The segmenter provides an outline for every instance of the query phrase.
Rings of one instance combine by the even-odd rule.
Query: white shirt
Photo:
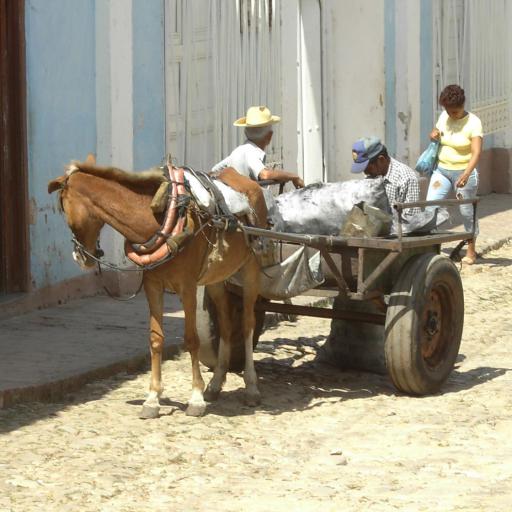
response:
[[[227,167],[232,167],[242,175],[246,176],[256,181],[258,180],[259,173],[265,168],[265,163],[266,155],[264,151],[251,141],[246,140],[243,144],[234,149],[231,154],[213,167],[212,171],[219,171]]]

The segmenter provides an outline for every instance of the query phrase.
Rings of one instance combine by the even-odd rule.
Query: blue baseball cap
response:
[[[366,137],[358,140],[352,145],[352,151],[353,163],[351,167],[351,173],[359,173],[364,171],[368,165],[369,161],[380,153],[385,148],[378,137]]]

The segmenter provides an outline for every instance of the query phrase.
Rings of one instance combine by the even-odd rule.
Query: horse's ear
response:
[[[89,153],[86,158],[85,163],[91,165],[95,165],[96,163],[96,158],[94,154],[90,153]]]
[[[57,190],[61,189],[63,188],[63,184],[66,178],[65,176],[61,176],[51,181],[48,184],[48,193],[50,194]]]

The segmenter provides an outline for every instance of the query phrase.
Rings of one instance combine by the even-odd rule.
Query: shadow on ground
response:
[[[97,380],[87,383],[77,391],[66,393],[61,399],[45,401],[20,403],[6,409],[0,409],[0,435],[50,417],[57,417],[73,406],[104,399],[106,395],[143,374],[147,373],[149,378],[150,365],[148,360],[142,367],[138,367],[132,371],[119,373],[106,379]],[[148,386],[140,389],[140,396],[144,396]],[[172,360],[180,356],[169,356],[164,360]]]
[[[232,391],[223,391],[217,402],[208,404],[206,414],[227,417],[250,415],[262,410],[272,415],[307,410],[320,406],[326,401],[344,401],[381,395],[400,395],[387,376],[357,371],[348,371],[312,360],[316,351],[325,340],[325,335],[309,338],[278,338],[273,342],[263,342],[259,351],[267,355],[255,362],[259,380],[259,387],[262,397],[262,404],[257,408],[247,407],[244,402],[244,390],[240,388]],[[145,372],[139,372],[131,375],[124,374],[89,384],[79,392],[65,396],[66,400],[56,403],[41,403],[21,404],[7,410],[0,411],[0,433],[12,431],[47,417],[58,416],[74,405],[103,399],[105,395]],[[501,376],[512,369],[504,368],[482,367],[463,372],[456,368],[439,394],[455,393],[472,388]],[[161,401],[161,417],[185,412],[187,404],[165,397]],[[133,416],[137,415],[143,402],[143,398],[126,401],[133,407]],[[203,375],[206,382],[211,378],[212,373],[204,370]],[[459,365],[466,357],[461,353],[457,360]],[[146,392],[145,388],[140,390],[141,395]],[[188,358],[188,353],[181,356]],[[288,350],[291,356],[286,356]],[[273,356],[278,352],[278,357]]]
[[[457,369],[454,370],[445,384],[443,388],[443,394],[456,393],[469,389],[495,379],[506,374],[508,372],[512,371],[512,368],[479,367],[466,371],[460,371]]]
[[[478,259],[476,264],[479,265],[484,265],[492,267],[507,267],[512,265],[512,259],[508,258],[491,257],[487,257],[483,257]]]

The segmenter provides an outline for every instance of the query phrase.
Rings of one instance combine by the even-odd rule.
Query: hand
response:
[[[467,184],[470,174],[469,172],[469,174],[465,172],[460,176],[455,185],[457,188],[461,188],[465,186]]]
[[[298,176],[295,177],[291,179],[292,182],[296,189],[297,188],[303,188],[305,185],[303,180]]]
[[[442,133],[436,128],[435,128],[431,131],[430,136],[431,140],[435,140],[440,141]]]

